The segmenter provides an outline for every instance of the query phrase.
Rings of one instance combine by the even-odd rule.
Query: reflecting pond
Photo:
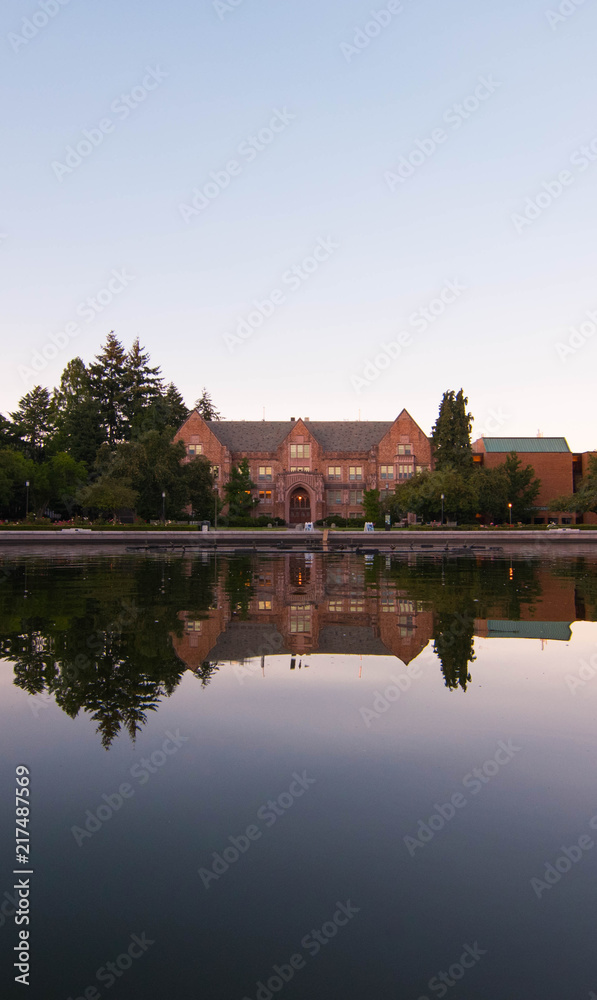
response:
[[[0,888],[0,934],[6,995],[18,995],[14,951],[21,927],[30,931],[29,997],[62,1000],[86,997],[269,1000],[274,997],[491,1000],[587,998],[597,985],[594,937],[597,860],[597,562],[588,558],[537,560],[304,554],[268,556],[78,556],[5,560],[0,567],[0,661],[3,807],[0,818],[4,883]],[[12,805],[17,765],[29,772],[28,823],[21,822],[17,848]],[[29,908],[20,902],[13,868],[30,880]]]

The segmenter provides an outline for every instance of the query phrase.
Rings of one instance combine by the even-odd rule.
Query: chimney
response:
[[[295,417],[293,416],[290,418],[291,422],[295,422]]]
[[[303,418],[304,422],[308,422],[309,421],[309,417],[305,417]]]

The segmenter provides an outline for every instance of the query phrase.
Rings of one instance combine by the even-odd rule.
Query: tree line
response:
[[[173,443],[174,434],[190,413],[175,383],[165,384],[161,373],[136,338],[128,352],[112,331],[95,359],[87,366],[79,356],[65,366],[59,385],[51,390],[37,384],[19,400],[17,410],[6,417],[0,414],[0,518],[21,519],[28,508],[31,516],[39,518],[49,511],[59,518],[69,519],[82,511],[109,518],[122,508],[134,509],[143,519],[160,518],[164,504],[167,518],[181,518],[190,509],[195,518],[209,517],[214,505],[214,482],[210,462],[199,455],[181,466],[185,451],[183,443]],[[221,417],[205,388],[195,406],[207,421]]]

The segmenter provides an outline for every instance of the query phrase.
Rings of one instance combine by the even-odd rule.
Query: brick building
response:
[[[504,463],[509,453],[515,452],[524,466],[531,465],[541,482],[541,487],[536,502],[536,511],[532,521],[536,524],[543,524],[549,521],[559,521],[563,523],[572,523],[575,519],[574,515],[566,512],[550,512],[548,508],[549,502],[557,496],[572,494],[575,486],[574,467],[582,457],[573,455],[564,437],[513,437],[509,438],[481,437],[472,445],[476,463],[488,468],[494,468]]]
[[[259,502],[255,513],[282,518],[289,524],[320,520],[329,516],[349,518],[362,517],[362,493],[370,489],[393,489],[396,483],[411,477],[418,471],[431,468],[431,446],[428,438],[404,408],[395,421],[311,421],[307,418],[292,418],[288,421],[206,421],[194,410],[177,433],[174,440],[184,442],[189,460],[202,454],[217,468],[219,493],[230,476],[231,467],[247,459]]]

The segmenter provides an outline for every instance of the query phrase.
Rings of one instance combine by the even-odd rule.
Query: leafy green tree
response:
[[[2,448],[0,452],[0,509],[2,518],[19,519],[24,517],[26,505],[26,482],[30,481],[30,500],[34,501],[33,489],[31,485],[36,471],[39,467],[32,460],[25,457],[21,452],[8,448]]]
[[[472,414],[466,411],[468,400],[461,388],[457,394],[452,390],[444,392],[440,406],[438,417],[432,431],[432,439],[434,455],[434,467],[436,471],[452,469],[465,473],[473,470],[472,446],[470,437],[472,424]]]
[[[393,519],[399,519],[412,512],[425,521],[440,520],[442,508],[441,494],[444,494],[443,508],[445,520],[454,520],[464,524],[473,522],[478,511],[479,498],[477,478],[475,475],[465,476],[453,469],[447,469],[443,471],[423,472],[397,485],[390,506]]]
[[[577,491],[573,494],[556,497],[549,505],[551,511],[568,511],[582,514],[591,512],[597,514],[597,455],[593,454],[589,458],[587,472],[580,480]]]
[[[49,443],[53,428],[53,414],[51,406],[50,394],[47,388],[37,385],[28,393],[19,400],[19,409],[10,415],[26,456],[38,462],[42,460],[45,448]]]
[[[517,521],[528,520],[534,508],[536,500],[540,490],[541,482],[535,475],[534,469],[530,464],[522,468],[522,463],[515,452],[511,452],[503,463],[503,467],[507,482],[508,502],[512,503],[512,520]]]
[[[67,517],[71,517],[76,505],[76,496],[87,480],[87,470],[85,464],[76,462],[73,457],[62,452],[35,468],[33,478],[33,492],[37,517],[42,515],[49,508],[53,511]]]
[[[379,489],[363,490],[363,508],[365,520],[378,524],[382,517],[382,513],[380,501],[380,493]]]
[[[249,464],[247,459],[243,459],[239,466],[232,466],[229,479],[224,488],[225,498],[229,508],[229,515],[234,518],[249,518],[258,501],[253,498],[252,491],[256,488],[256,484],[251,480]]]
[[[98,510],[105,514],[112,514],[114,521],[118,520],[118,511],[125,509],[134,509],[137,503],[138,494],[132,487],[129,479],[105,476],[97,481],[81,489],[76,497],[77,503],[84,509]]]
[[[214,520],[215,505],[218,501],[214,491],[214,480],[209,461],[204,456],[198,456],[182,466],[182,473],[186,489],[186,493],[193,517],[199,520]]]
[[[479,512],[495,523],[503,522],[508,519],[509,482],[505,472],[504,464],[491,469],[481,467],[475,471],[475,478],[477,482],[479,495]]]
[[[206,388],[204,387],[200,398],[195,402],[195,409],[198,411],[205,421],[213,421],[222,419],[220,413],[216,408]]]

